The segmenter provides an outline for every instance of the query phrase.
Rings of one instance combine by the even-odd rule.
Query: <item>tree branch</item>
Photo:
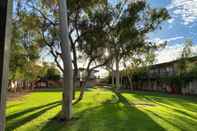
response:
[[[59,52],[57,52],[55,53],[53,48],[53,44],[48,43],[48,42],[45,37],[43,32],[41,32],[43,39],[46,45],[50,48],[50,52],[54,58],[54,60],[56,64],[58,67],[62,72],[62,74],[64,70],[60,64],[58,60],[58,58],[59,54],[55,54]]]
[[[56,23],[51,20],[39,9],[34,6],[27,3],[27,7],[28,6],[33,9],[37,11],[39,14],[40,12],[40,14],[45,20],[49,21],[52,25],[56,26],[58,24]]]

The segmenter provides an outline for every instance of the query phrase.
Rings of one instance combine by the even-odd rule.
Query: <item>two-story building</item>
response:
[[[192,94],[197,94],[197,79],[191,79],[188,83],[184,84],[182,82],[182,85],[176,83],[177,81],[178,80],[174,79],[180,71],[180,63],[184,61],[184,59],[179,59],[172,61],[158,64],[152,65],[148,67],[148,71],[145,75],[141,76],[139,80],[135,80],[132,82],[136,85],[133,86],[134,89],[139,90],[162,91],[165,92],[173,93]],[[197,56],[193,57],[192,57],[185,59],[187,62],[192,63],[197,65]],[[178,82],[183,81],[181,77]]]

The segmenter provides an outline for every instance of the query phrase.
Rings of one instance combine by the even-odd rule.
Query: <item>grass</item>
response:
[[[21,99],[13,101],[9,101],[7,105],[7,126],[6,131],[14,131],[12,130],[20,131],[197,131],[197,97],[191,97],[175,96],[164,94],[159,93],[143,92],[135,92],[131,93],[127,92],[119,94],[120,93],[114,93],[108,90],[100,89],[94,89],[90,91],[87,91],[85,97],[79,104],[75,105],[73,113],[75,119],[67,123],[62,123],[57,121],[53,119],[59,112],[61,108],[61,93],[58,91],[44,91],[34,92],[29,94],[25,96]]]

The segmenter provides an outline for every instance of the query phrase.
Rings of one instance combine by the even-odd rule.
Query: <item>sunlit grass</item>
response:
[[[18,100],[8,102],[7,107],[7,130],[28,131],[97,131],[197,131],[197,98],[193,97],[173,96],[159,93],[143,92],[124,93],[120,94],[118,93],[114,93],[108,90],[100,89],[94,89],[90,91],[87,91],[83,100],[78,104],[74,106],[74,119],[66,124],[57,121],[53,119],[59,112],[61,108],[61,93],[58,91],[46,91],[34,92]]]

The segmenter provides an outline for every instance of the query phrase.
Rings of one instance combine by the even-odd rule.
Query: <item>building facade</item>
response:
[[[193,57],[185,59],[180,59],[173,61],[168,62],[154,65],[149,66],[147,69],[146,73],[145,73],[141,75],[136,78],[133,78],[132,83],[132,87],[129,87],[135,90],[153,91],[166,92],[174,94],[193,95],[197,95],[197,72],[191,72],[191,78],[189,73],[186,78],[183,74],[179,75],[181,74],[179,73],[183,71],[180,69],[180,63],[182,63],[185,61],[195,66],[197,66],[197,56],[196,56],[194,57]],[[183,70],[185,70],[184,67]]]

